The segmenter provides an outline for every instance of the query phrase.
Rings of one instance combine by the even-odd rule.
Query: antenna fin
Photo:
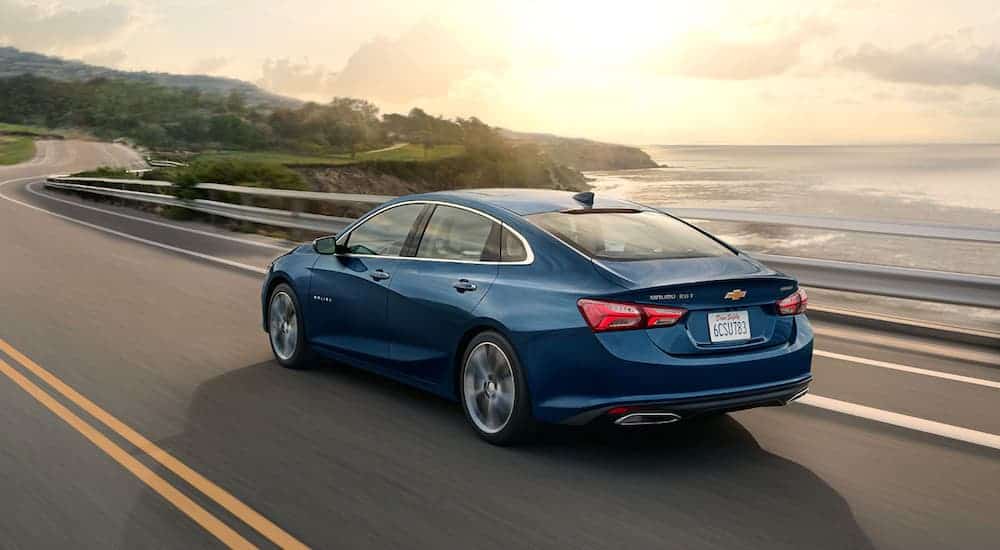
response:
[[[589,208],[593,207],[594,199],[594,192],[581,192],[573,195],[573,199],[578,202]]]

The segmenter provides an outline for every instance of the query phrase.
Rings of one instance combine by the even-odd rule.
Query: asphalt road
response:
[[[1000,449],[1000,354],[995,351],[818,323],[813,401],[647,430],[552,429],[535,445],[512,449],[491,448],[474,437],[455,405],[369,374],[331,364],[299,373],[275,365],[258,322],[259,272],[284,244],[189,224],[176,228],[167,220],[43,190],[34,176],[113,163],[127,165],[140,161],[126,148],[93,143],[45,142],[35,162],[0,170],[0,471],[0,548],[179,548],[294,545],[334,548],[996,548],[1000,537]]]

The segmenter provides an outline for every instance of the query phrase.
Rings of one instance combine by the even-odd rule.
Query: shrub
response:
[[[145,179],[164,179],[175,184],[175,195],[184,199],[198,198],[198,193],[194,186],[198,183],[214,183],[278,189],[303,190],[309,189],[300,174],[285,166],[275,163],[229,159],[197,160],[189,166],[155,170],[146,174]]]

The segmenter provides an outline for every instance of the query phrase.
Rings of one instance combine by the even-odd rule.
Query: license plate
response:
[[[708,313],[708,320],[710,339],[712,343],[746,340],[750,339],[750,329],[748,312],[744,310],[742,311],[737,311],[714,313]]]

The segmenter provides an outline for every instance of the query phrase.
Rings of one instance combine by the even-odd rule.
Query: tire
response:
[[[479,436],[491,444],[505,446],[528,441],[534,434],[538,425],[531,414],[531,402],[523,370],[512,346],[502,335],[494,331],[486,331],[474,337],[464,349],[459,379],[461,405],[467,421]]]
[[[273,289],[268,299],[268,338],[271,348],[276,360],[281,366],[292,369],[305,369],[311,366],[311,354],[305,339],[305,326],[299,301],[293,289],[285,283],[281,283]]]

